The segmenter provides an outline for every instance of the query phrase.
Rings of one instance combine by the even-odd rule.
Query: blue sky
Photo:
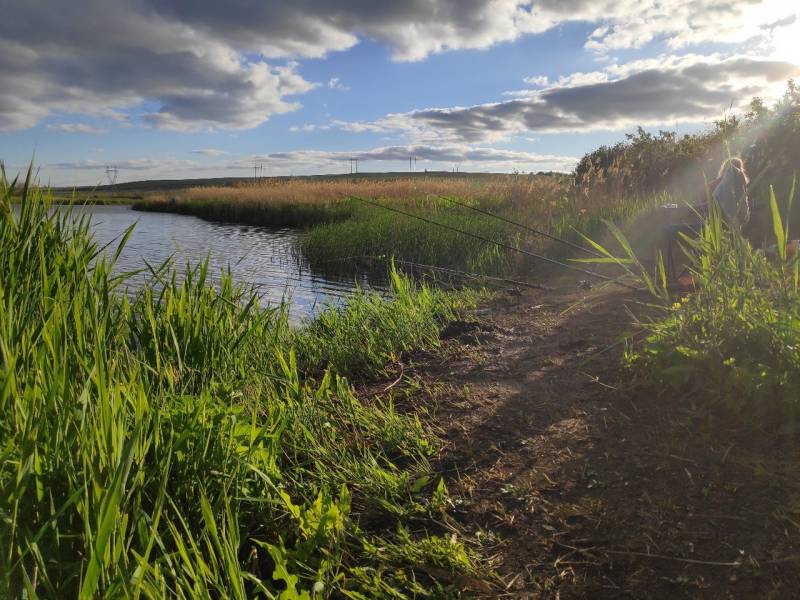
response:
[[[580,155],[601,144],[617,142],[637,126],[694,131],[721,117],[731,105],[741,111],[753,95],[775,98],[788,78],[800,76],[800,20],[793,2],[778,0],[594,0],[421,0],[399,3],[297,1],[292,3],[240,0],[220,4],[204,1],[78,0],[65,15],[59,3],[11,1],[0,28],[0,157],[13,173],[34,158],[42,181],[61,186],[104,183],[106,164],[119,167],[118,180],[248,175],[255,161],[266,175],[348,172],[354,155],[362,171],[408,170],[408,156],[417,156],[416,168],[485,171],[570,170]]]

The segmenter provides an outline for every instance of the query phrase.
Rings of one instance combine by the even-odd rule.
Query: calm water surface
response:
[[[188,263],[196,264],[210,256],[210,272],[214,274],[229,266],[236,281],[257,286],[265,305],[279,303],[284,299],[289,302],[291,317],[296,321],[312,315],[326,305],[338,302],[352,292],[355,286],[353,277],[336,279],[327,274],[323,276],[310,271],[298,248],[298,233],[291,230],[278,230],[209,222],[190,216],[132,211],[128,206],[79,206],[73,208],[75,216],[90,214],[94,237],[100,245],[117,241],[127,228],[135,223],[135,228],[114,269],[119,272],[141,269],[146,264],[159,265],[172,256],[179,268]],[[134,287],[140,286],[147,276],[140,274],[133,277],[129,284]],[[359,281],[362,287],[370,287],[366,281]]]

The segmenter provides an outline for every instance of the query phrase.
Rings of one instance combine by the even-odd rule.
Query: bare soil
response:
[[[495,573],[485,590],[467,589],[465,596],[534,598],[800,598],[800,446],[796,432],[784,425],[751,423],[719,406],[711,406],[635,384],[623,366],[624,337],[636,331],[631,313],[641,313],[646,298],[631,292],[592,291],[567,281],[556,291],[527,291],[521,295],[505,295],[444,329],[442,349],[414,356],[392,392],[414,404],[426,404],[447,443],[436,467],[446,475],[458,528],[484,546]]]

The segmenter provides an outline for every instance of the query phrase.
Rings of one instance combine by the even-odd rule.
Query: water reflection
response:
[[[291,317],[296,321],[312,315],[322,307],[332,302],[337,302],[353,291],[355,282],[352,276],[339,278],[328,274],[322,275],[311,272],[298,247],[298,233],[292,230],[273,230],[262,228],[208,222],[195,217],[163,213],[136,212],[125,206],[80,206],[72,208],[76,216],[87,214],[91,216],[92,229],[98,244],[105,245],[119,239],[127,228],[135,223],[136,227],[116,265],[116,272],[137,270],[148,264],[157,266],[172,256],[179,267],[188,262],[195,264],[210,256],[210,273],[218,274],[221,269],[229,266],[236,281],[255,285],[263,296],[263,303],[277,303],[285,299],[289,302]],[[140,286],[148,275],[142,273],[134,276],[129,282],[130,286]],[[368,289],[369,283],[362,279],[358,284]]]

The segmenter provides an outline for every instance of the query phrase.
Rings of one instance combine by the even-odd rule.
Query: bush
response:
[[[718,212],[713,209],[698,240],[684,239],[696,291],[665,307],[665,315],[645,325],[648,334],[645,341],[628,354],[630,365],[649,382],[702,398],[722,401],[752,415],[788,409],[795,415],[798,408],[800,381],[800,255],[787,253],[788,230],[773,193],[771,201],[775,244],[771,253],[755,248],[739,233],[723,225]],[[791,208],[791,194],[786,204]]]

